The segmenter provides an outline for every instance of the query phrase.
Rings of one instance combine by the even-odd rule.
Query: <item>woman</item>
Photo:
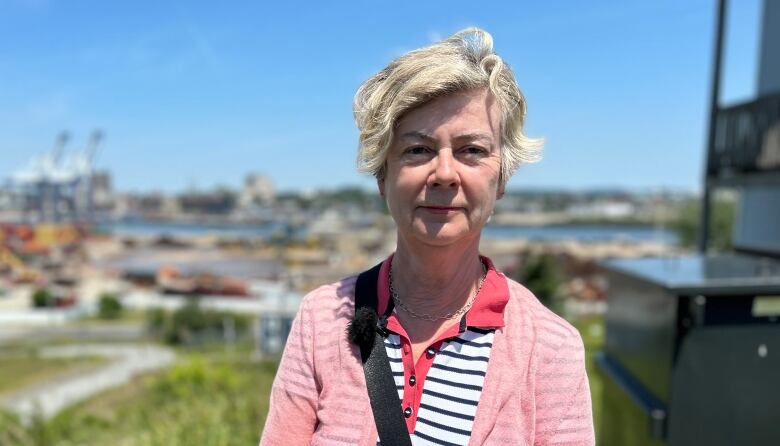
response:
[[[359,169],[373,173],[397,227],[397,250],[381,264],[376,285],[376,308],[379,315],[386,315],[385,350],[401,404],[398,408],[413,445],[441,444],[586,445],[594,444],[588,383],[584,367],[583,348],[578,332],[538,302],[528,290],[497,271],[490,260],[478,254],[480,235],[511,174],[522,163],[536,159],[538,142],[523,136],[525,101],[508,66],[493,52],[491,36],[480,29],[466,29],[441,42],[403,55],[362,85],[355,96],[354,111],[360,134]],[[346,330],[355,312],[355,277],[316,289],[305,297],[291,331],[273,387],[270,408],[261,445],[375,445],[379,440],[362,366],[360,349],[347,338]]]

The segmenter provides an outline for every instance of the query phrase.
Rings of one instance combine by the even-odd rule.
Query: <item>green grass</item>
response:
[[[177,365],[167,370],[137,378],[127,385],[111,390],[70,408],[48,421],[37,420],[30,426],[23,426],[11,415],[0,416],[0,444],[13,444],[22,446],[73,445],[194,445],[219,446],[257,444],[268,408],[270,388],[277,366],[277,361],[255,362],[249,360],[248,349],[240,347],[233,351],[227,351],[223,348],[209,348],[198,350],[180,350],[181,360]]]
[[[120,318],[114,319],[105,319],[96,314],[81,317],[76,321],[75,325],[103,325],[112,323],[133,322],[145,323],[147,320],[147,311],[134,309],[123,308]]]
[[[597,369],[595,362],[595,354],[601,350],[604,342],[604,336],[605,332],[603,318],[599,316],[591,316],[570,320],[570,322],[580,331],[586,351],[586,368],[588,376],[592,400],[594,424],[596,430],[597,438],[602,416],[602,375]]]
[[[9,394],[35,383],[44,381],[56,376],[90,370],[102,364],[103,359],[91,357],[75,358],[44,358],[37,355],[34,349],[18,348],[0,350],[0,396]]]

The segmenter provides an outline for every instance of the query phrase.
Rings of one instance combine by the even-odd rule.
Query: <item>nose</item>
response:
[[[429,184],[434,187],[454,187],[459,185],[459,177],[457,172],[456,163],[451,149],[442,148],[438,151],[434,161],[435,163],[434,169],[429,180]]]

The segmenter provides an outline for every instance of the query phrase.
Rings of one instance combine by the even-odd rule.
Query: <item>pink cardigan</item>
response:
[[[522,285],[507,278],[510,297],[504,312],[505,327],[496,330],[488,368],[473,427],[470,445],[594,445],[594,438],[589,387],[585,370],[583,345],[578,332],[565,321],[547,309]],[[354,290],[356,275],[336,283],[318,288],[305,296],[292,327],[272,389],[270,409],[260,443],[264,445],[354,445],[375,446],[378,437],[369,403],[359,352],[346,338],[346,328],[354,313]]]

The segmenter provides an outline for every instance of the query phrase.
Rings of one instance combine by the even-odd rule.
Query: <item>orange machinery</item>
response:
[[[70,224],[41,224],[35,225],[2,223],[0,227],[0,270],[10,270],[15,281],[26,283],[39,281],[41,277],[40,271],[28,265],[25,259],[34,256],[45,256],[54,248],[67,250],[78,246],[85,237],[86,231],[82,226]]]

